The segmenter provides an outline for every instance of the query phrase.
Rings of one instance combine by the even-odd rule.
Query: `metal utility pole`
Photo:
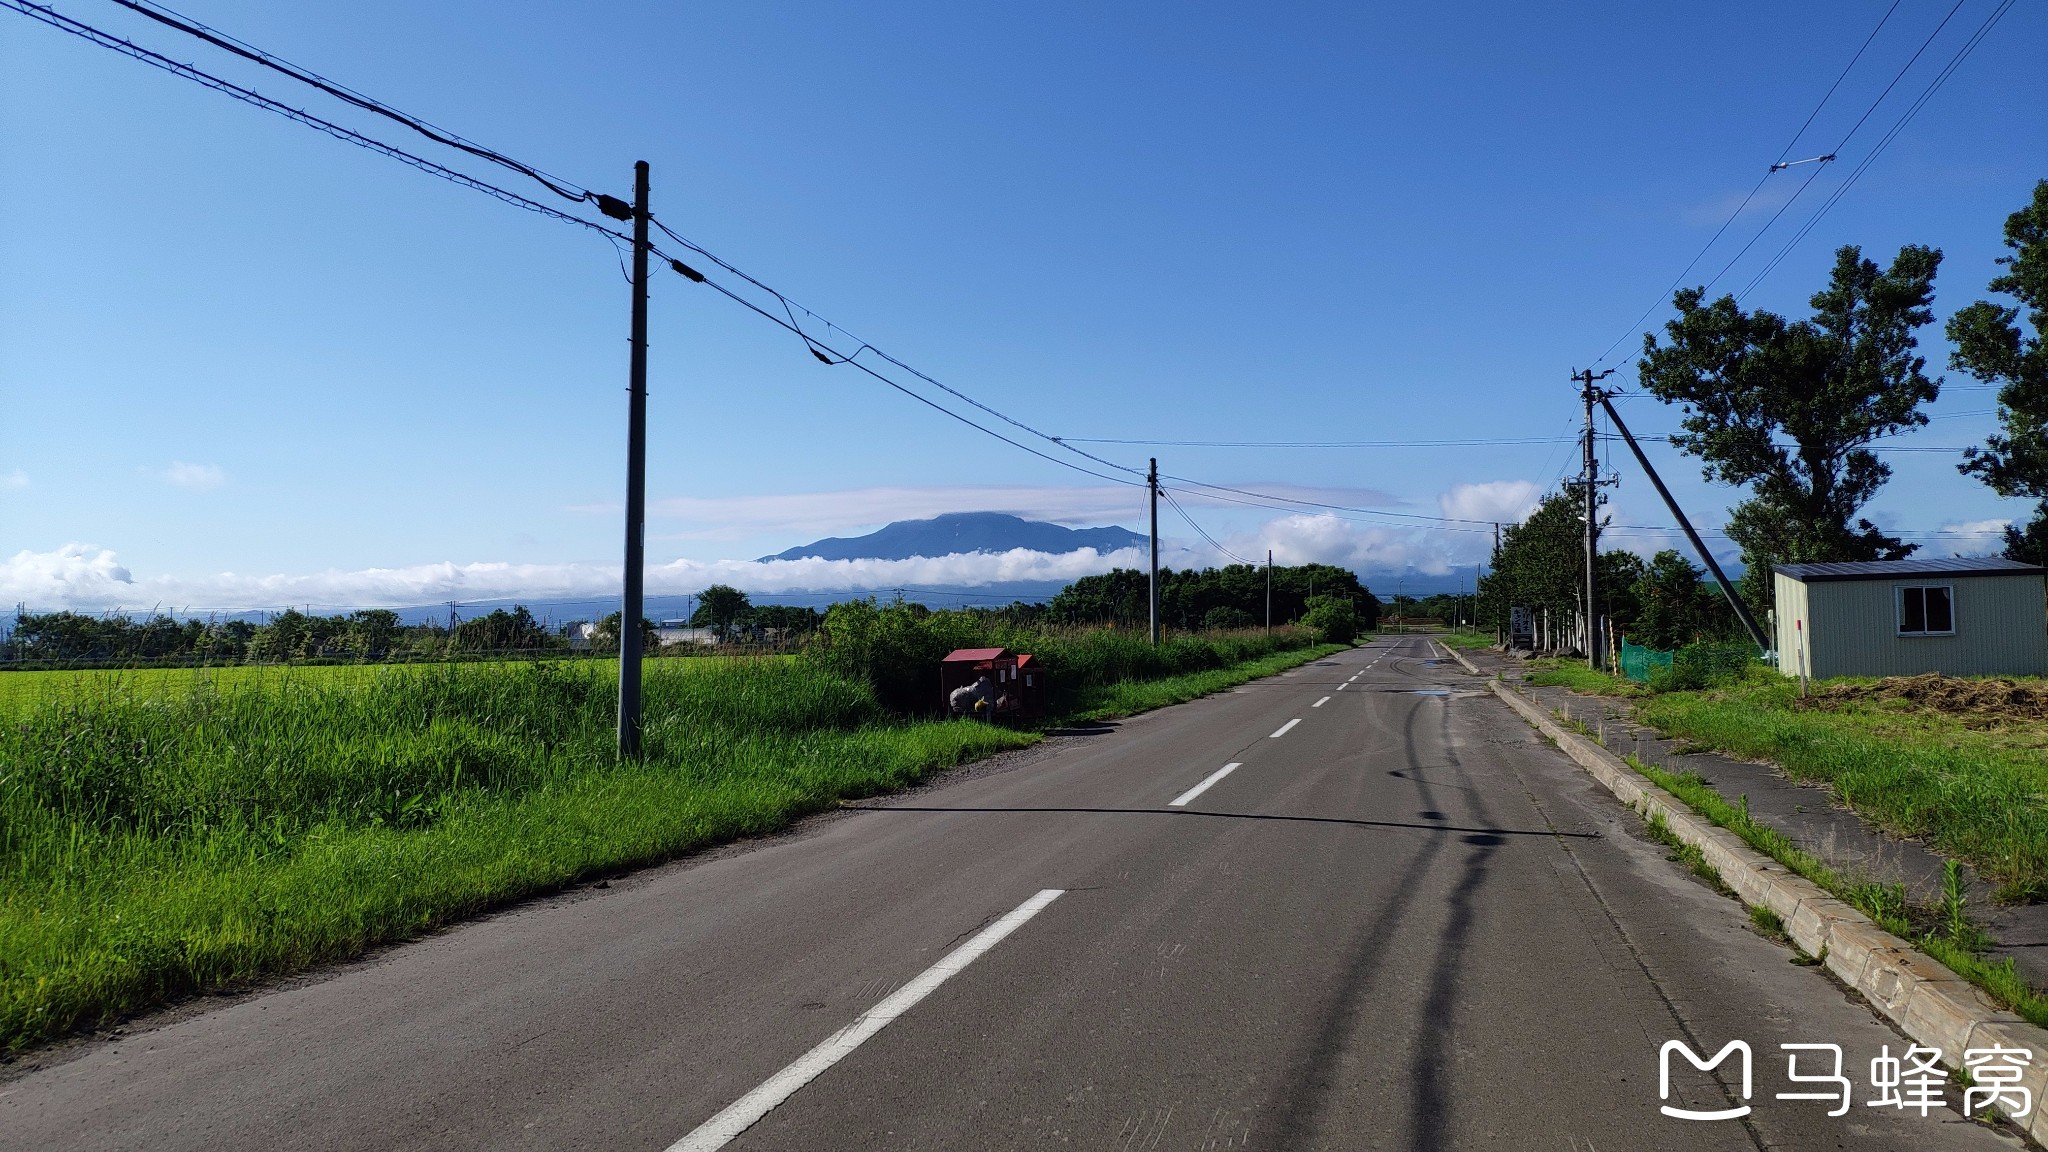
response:
[[[1159,490],[1156,458],[1150,458],[1147,479],[1150,515],[1149,639],[1156,646],[1159,640],[1159,610],[1160,602],[1158,568],[1159,541],[1158,530],[1158,504]]]
[[[1270,636],[1272,608],[1273,552],[1269,548],[1268,555],[1265,606],[1265,633]]]
[[[1625,424],[1607,398],[1603,396],[1601,402],[1609,418],[1622,436],[1697,554],[1718,583],[1732,609],[1761,651],[1768,651],[1772,646],[1732,584],[1728,579],[1711,553],[1704,546],[1700,538],[1668,490]]]
[[[1606,392],[1596,387],[1596,382],[1613,374],[1613,368],[1596,374],[1589,369],[1572,375],[1572,379],[1580,384],[1585,416],[1583,469],[1585,532],[1584,537],[1584,636],[1589,667],[1597,671],[1603,667],[1596,598],[1598,465],[1592,407],[1596,401],[1606,404]]]
[[[647,295],[649,238],[649,165],[643,161],[635,164],[635,196],[632,211],[634,239],[629,381],[629,415],[624,537],[623,601],[619,631],[620,653],[617,740],[619,756],[630,758],[640,755],[642,726],[642,643],[646,441]]]

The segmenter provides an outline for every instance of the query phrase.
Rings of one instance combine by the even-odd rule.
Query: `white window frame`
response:
[[[1956,635],[1956,598],[1953,583],[1937,584],[1895,585],[1894,597],[1896,636],[1903,638],[1949,637]],[[1931,630],[1909,631],[1904,628],[1905,623],[1903,606],[1905,593],[1909,590],[1921,591],[1923,595],[1923,624],[1925,615],[1924,590],[1940,588],[1945,592],[1949,608],[1949,628],[1945,630]]]

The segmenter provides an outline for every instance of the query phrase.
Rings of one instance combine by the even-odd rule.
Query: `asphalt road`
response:
[[[74,1049],[0,1085],[0,1146],[9,1149],[699,1149],[996,1148],[1207,1149],[1951,1149],[2019,1146],[1957,1114],[1871,1107],[1870,1058],[1908,1043],[1817,971],[1749,927],[1740,907],[1682,870],[1626,810],[1420,637],[1382,641],[1292,673],[1018,756],[1013,765],[835,815],[755,848],[677,864],[470,924],[332,973]],[[1659,1049],[1673,1039],[1705,1055],[1743,1039],[1756,1055],[1749,1116],[1711,1123],[1667,1118],[1658,1107],[1724,1108],[1741,1092],[1735,1059],[1706,1074],[1677,1059],[1670,1100],[1659,1099]],[[1786,1101],[1786,1042],[1841,1044],[1854,1101],[1838,1119],[1826,1102]]]

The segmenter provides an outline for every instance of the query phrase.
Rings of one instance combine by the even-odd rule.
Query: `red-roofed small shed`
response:
[[[941,703],[948,714],[992,720],[1003,718],[1025,719],[1042,717],[1047,713],[1048,685],[1043,665],[1030,654],[1013,654],[1004,648],[972,648],[953,651],[940,662]]]

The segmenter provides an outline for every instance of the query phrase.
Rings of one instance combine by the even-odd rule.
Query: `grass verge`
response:
[[[1824,783],[1861,816],[1896,836],[1922,838],[1938,852],[1964,861],[1997,886],[2000,900],[2023,901],[2048,897],[2048,760],[2041,752],[2045,725],[2034,723],[1975,729],[1960,718],[1873,702],[1847,701],[1826,707],[1802,706],[1793,682],[1777,677],[1747,681],[1725,689],[1655,695],[1638,706],[1638,718],[1664,733],[1737,756],[1774,762],[1795,778]]]
[[[1450,647],[1465,649],[1491,648],[1497,640],[1493,632],[1467,631],[1452,631],[1436,634],[1432,638]]]
[[[1590,668],[1584,662],[1552,658],[1530,661],[1523,682],[1537,686],[1560,686],[1584,693],[1625,697],[1643,696],[1648,694],[1644,687],[1630,680]]]
[[[1745,843],[1866,914],[1882,928],[1910,942],[2032,1023],[2048,1027],[2048,996],[2026,983],[2010,958],[1994,964],[1979,954],[1987,941],[1962,913],[1961,885],[1957,869],[1950,867],[1945,900],[1934,908],[1911,907],[1903,886],[1855,881],[1794,844],[1781,831],[1751,818],[1745,797],[1732,804],[1694,772],[1673,773],[1647,765],[1631,754],[1622,757],[1632,768],[1685,803],[1695,813],[1739,836]],[[1677,858],[1727,892],[1695,847],[1688,858],[1682,845]],[[1766,910],[1752,909],[1752,920],[1765,930],[1783,932],[1783,924]],[[1660,817],[1652,817],[1652,833],[1669,844],[1677,842]]]

